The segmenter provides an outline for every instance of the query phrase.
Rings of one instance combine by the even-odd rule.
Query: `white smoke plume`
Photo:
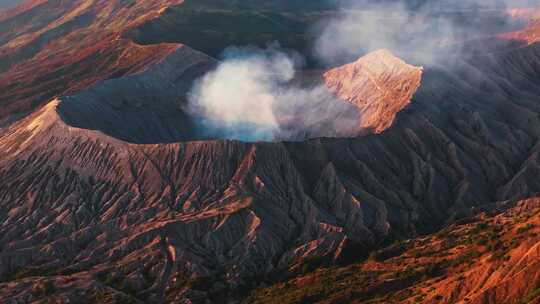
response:
[[[318,28],[320,34],[313,50],[319,60],[330,65],[353,60],[363,53],[382,48],[390,49],[401,57],[414,63],[425,65],[444,63],[451,59],[460,58],[468,41],[488,36],[499,31],[513,26],[505,14],[505,10],[511,8],[536,7],[540,5],[540,0],[473,0],[391,1],[351,0],[342,2],[339,14],[334,18],[324,21]]]
[[[273,49],[263,50],[249,49],[249,51],[234,48],[228,50],[226,59],[214,70],[208,73],[196,82],[189,95],[189,113],[200,118],[205,137],[214,138],[229,138],[247,141],[301,138],[316,136],[352,136],[358,121],[358,114],[355,108],[336,98],[322,85],[306,88],[301,88],[291,83],[295,75],[295,57]]]
[[[291,80],[294,75],[293,63],[283,54],[277,53],[271,56],[253,55],[247,57],[226,59],[213,71],[207,74],[197,82],[190,96],[190,104],[195,106],[190,111],[201,117],[207,118],[206,125],[210,128],[209,132],[215,132],[223,128],[229,131],[232,138],[245,139],[255,138],[270,139],[275,132],[279,130],[279,125],[274,110],[275,105],[279,102],[278,98],[275,94],[275,90],[281,84]],[[211,130],[212,125],[219,126],[218,130]],[[244,129],[250,130],[247,133]]]
[[[353,136],[359,118],[355,108],[332,96],[323,85],[303,88],[293,85],[297,63],[296,57],[274,50],[244,50],[232,49],[218,67],[196,82],[189,99],[189,112],[201,119],[202,129],[209,138],[230,138],[250,141],[255,140],[298,139],[317,136]],[[318,36],[313,49],[316,58],[325,66],[333,66],[350,62],[373,50],[385,48],[414,64],[426,66],[441,64],[448,64],[448,60],[461,56],[467,41],[476,39],[510,26],[504,16],[504,8],[539,6],[539,0],[513,0],[413,1],[394,1],[350,0],[343,3],[335,16],[318,24],[314,29]]]
[[[430,51],[438,48],[443,41],[440,37],[454,37],[454,28],[447,18],[437,18],[427,21],[427,15],[423,13],[417,13],[407,8],[404,2],[397,3],[371,4],[360,9],[355,6],[348,9],[342,9],[338,17],[325,23],[315,46],[314,51],[318,59],[327,64],[333,64],[351,60],[361,54],[383,48],[391,50],[402,56],[407,52],[421,53],[424,62],[433,62],[436,53]]]

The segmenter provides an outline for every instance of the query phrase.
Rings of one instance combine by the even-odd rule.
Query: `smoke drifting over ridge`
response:
[[[357,109],[347,103],[336,98],[323,85],[307,88],[301,88],[291,84],[295,74],[297,64],[293,56],[274,49],[261,50],[257,49],[244,50],[232,48],[226,51],[226,57],[218,67],[197,81],[190,94],[188,111],[201,119],[201,128],[205,137],[229,138],[249,141],[300,138],[316,136],[353,136],[359,117]]]
[[[302,68],[297,57],[270,48],[269,50],[232,48],[226,51],[224,58],[218,67],[196,82],[190,94],[188,111],[195,116],[202,118],[201,129],[208,138],[227,138],[249,141],[287,139],[302,139],[308,137],[339,136],[358,136],[357,126],[360,118],[358,109],[333,96],[324,85],[302,88],[291,84],[297,69]],[[504,9],[540,5],[537,1],[493,0],[445,1],[381,1],[353,0],[342,2],[335,17],[320,23],[312,29],[317,37],[312,51],[323,65],[334,65],[348,63],[371,51],[386,48],[410,62],[426,66],[443,64],[462,55],[464,42],[512,26],[504,13]]]
[[[314,52],[320,61],[327,64],[335,64],[354,60],[361,54],[382,48],[390,49],[399,56],[414,63],[425,65],[445,63],[461,56],[466,42],[517,26],[505,13],[506,9],[539,6],[540,0],[472,0],[452,1],[448,0],[430,1],[389,1],[352,0],[343,2],[337,17],[323,22],[317,28],[320,34],[315,44]]]

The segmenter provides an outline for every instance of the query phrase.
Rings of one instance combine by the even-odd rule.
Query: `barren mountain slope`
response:
[[[156,18],[165,7],[181,3],[181,0],[165,1],[133,1],[131,5],[121,0],[105,1],[58,1],[28,1],[19,6],[0,15],[0,105],[0,121],[11,115],[31,110],[36,106],[58,95],[78,91],[103,80],[139,72],[159,61],[178,48],[179,44],[164,44],[140,46],[121,36],[123,32],[149,19]]]
[[[65,122],[74,127],[97,130],[121,140],[136,143],[159,143],[174,142],[197,139],[197,128],[195,124],[197,118],[191,117],[185,111],[187,104],[187,95],[195,80],[211,69],[217,64],[215,60],[204,54],[185,46],[180,46],[159,63],[138,74],[109,80],[70,96],[61,97],[59,112]]]
[[[436,234],[396,243],[373,253],[367,261],[343,267],[324,267],[315,271],[311,271],[284,279],[268,287],[262,287],[254,291],[245,303],[297,303],[301,302],[318,303],[429,303],[437,304],[454,303],[492,304],[503,303],[538,303],[540,299],[540,265],[539,261],[540,231],[540,199],[536,197],[514,203],[507,202],[495,209],[461,221],[448,227]]]
[[[342,99],[347,101],[359,108],[362,116],[359,127],[374,133],[380,133],[389,127],[393,122],[396,114],[409,104],[414,94],[419,87],[421,82],[422,69],[407,64],[387,50],[380,50],[364,56],[357,61],[348,65],[332,69],[324,74],[325,83],[329,89]]]
[[[188,298],[193,299],[244,298],[235,291],[246,290],[261,276],[310,259],[324,257],[338,261],[360,258],[383,239],[408,236],[435,230],[447,221],[470,214],[472,207],[518,197],[526,197],[538,191],[540,186],[536,180],[540,107],[536,98],[540,85],[540,46],[534,45],[493,57],[482,57],[451,70],[431,69],[424,71],[423,82],[410,105],[398,114],[394,125],[379,135],[350,139],[321,139],[290,143],[244,143],[232,141],[215,141],[144,145],[129,144],[99,132],[68,125],[59,115],[69,100],[55,101],[6,130],[0,139],[3,158],[0,162],[0,244],[0,276],[10,291],[3,294],[5,300],[52,297],[78,299],[83,292],[91,303],[98,297],[106,302],[118,302],[121,297],[137,300]],[[99,109],[92,108],[93,100],[86,98],[68,115],[71,123],[99,124]],[[107,83],[75,96],[105,96]],[[157,67],[139,77],[156,77],[161,69]],[[130,111],[117,111],[118,121],[124,121]],[[136,100],[126,100],[121,105],[137,104]]]
[[[276,273],[305,267],[309,270],[323,263],[348,263],[360,260],[386,240],[408,238],[435,231],[457,219],[471,215],[473,208],[531,196],[538,191],[540,116],[540,44],[494,54],[484,54],[448,67],[429,68],[422,72],[392,57],[390,65],[384,52],[369,56],[368,65],[383,69],[375,83],[384,93],[371,96],[369,76],[344,78],[341,74],[365,69],[367,59],[326,73],[326,80],[338,95],[355,102],[367,100],[376,109],[373,124],[380,134],[348,139],[314,139],[301,142],[246,143],[234,141],[186,141],[198,138],[182,108],[191,82],[215,64],[212,58],[180,44],[136,45],[124,36],[165,12],[167,6],[181,1],[35,1],[0,17],[1,103],[6,117],[46,102],[45,106],[0,132],[0,302],[81,302],[96,303],[212,301],[242,300],[262,282],[272,283]],[[496,262],[472,265],[466,279],[459,278],[459,265],[451,265],[448,280],[439,281],[424,298],[430,301],[472,299],[482,304],[515,299],[517,292],[531,293],[531,301],[537,300],[534,288],[518,284],[536,276],[534,235],[518,245],[534,254],[511,253],[509,268]],[[358,300],[405,289],[419,280],[416,272],[404,271],[403,277],[354,296]],[[383,269],[397,265],[374,262],[365,266]],[[482,261],[499,252],[494,248],[482,252]],[[514,234],[507,230],[502,236],[504,248]],[[433,243],[421,245],[423,250],[444,240],[430,238]],[[494,275],[479,283],[487,268]],[[504,216],[485,220],[494,224]],[[519,271],[525,260],[528,272]],[[469,248],[454,253],[474,252]],[[519,230],[524,222],[514,223]]]

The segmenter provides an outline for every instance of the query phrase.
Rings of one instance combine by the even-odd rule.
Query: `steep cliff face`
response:
[[[394,120],[397,113],[409,104],[415,92],[420,86],[421,81],[422,69],[409,65],[386,50],[380,50],[369,54],[350,64],[336,68],[324,73],[324,80],[327,87],[342,99],[347,101],[360,109],[361,117],[359,124],[359,129],[366,130],[366,133],[380,133],[390,127]]]

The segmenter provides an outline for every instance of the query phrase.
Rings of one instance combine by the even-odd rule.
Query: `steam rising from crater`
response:
[[[308,137],[337,136],[354,136],[359,134],[358,126],[361,113],[358,109],[330,93],[324,84],[301,87],[295,84],[295,70],[299,67],[297,57],[272,49],[267,50],[230,48],[217,68],[199,79],[190,92],[188,111],[201,121],[201,131],[207,138],[229,138],[250,141],[256,140],[301,139]],[[531,4],[526,0],[496,0],[436,1],[426,1],[412,8],[409,1],[388,1],[353,0],[343,2],[338,14],[334,17],[323,21],[314,28],[317,38],[312,52],[322,65],[334,65],[348,63],[369,52],[382,48],[387,48],[408,61],[426,66],[442,64],[461,56],[466,41],[487,35],[497,26],[503,27],[508,26],[502,9],[506,7],[522,7]],[[491,25],[486,22],[483,14],[499,12],[502,18]],[[468,12],[465,18],[462,12]]]
[[[248,141],[286,139],[300,139],[316,136],[353,136],[359,119],[359,114],[356,108],[333,96],[323,84],[306,88],[302,88],[292,83],[295,76],[295,57],[273,49],[263,50],[250,49],[250,50],[232,48],[226,51],[227,57],[216,69],[208,73],[196,82],[189,96],[189,112],[201,119],[201,126],[205,136],[211,138],[230,138]]]
[[[192,107],[191,112],[207,119],[203,122],[209,127],[214,125],[226,128],[233,138],[246,139],[256,138],[271,139],[275,131],[279,130],[279,125],[274,110],[275,105],[279,102],[279,97],[275,93],[282,83],[289,81],[294,75],[293,63],[284,55],[278,53],[268,57],[253,55],[243,58],[233,58],[227,59],[214,70],[203,77],[196,85],[190,97]],[[208,132],[220,132],[219,128]]]

